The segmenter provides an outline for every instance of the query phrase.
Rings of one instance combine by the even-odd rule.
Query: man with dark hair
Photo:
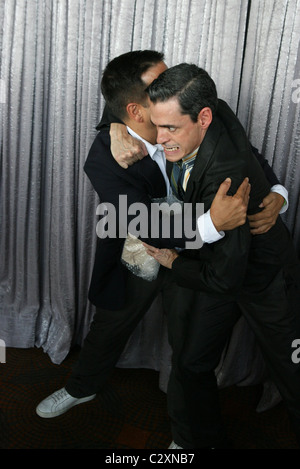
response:
[[[127,113],[127,104],[137,102],[145,107],[148,106],[148,98],[145,92],[145,81],[141,78],[145,74],[149,74],[153,69],[154,65],[159,64],[162,71],[166,69],[164,62],[164,57],[162,53],[151,50],[137,51],[126,53],[112,60],[107,66],[103,74],[101,85],[101,91],[105,99],[106,103],[109,103],[109,108],[111,112],[121,120],[125,120],[128,118]],[[155,71],[153,76],[157,76]],[[146,80],[151,80],[150,76]]]
[[[149,308],[156,295],[161,292],[165,310],[176,300],[178,294],[183,299],[186,291],[173,284],[169,269],[161,268],[156,279],[150,282],[136,276],[126,269],[121,260],[125,239],[118,235],[116,238],[98,238],[93,273],[89,293],[89,300],[98,308],[76,365],[64,388],[52,394],[38,405],[37,412],[41,417],[50,418],[62,414],[75,405],[85,402],[95,397],[95,393],[101,390],[119,358],[129,337],[144,314]],[[103,94],[109,106],[114,112],[127,126],[127,131],[133,136],[144,142],[147,148],[147,156],[137,164],[125,170],[116,163],[110,151],[110,139],[108,129],[102,129],[93,143],[85,165],[85,170],[100,198],[101,203],[112,204],[116,209],[117,221],[120,210],[120,196],[127,196],[128,207],[135,202],[141,202],[149,209],[152,197],[162,197],[170,193],[170,184],[166,172],[166,161],[161,147],[156,145],[156,129],[150,121],[150,110],[145,89],[156,77],[166,69],[162,55],[154,51],[137,51],[125,54],[112,60],[105,69],[101,85]],[[203,242],[210,242],[221,239],[220,231],[232,229],[244,222],[248,195],[247,180],[233,197],[225,196],[231,183],[223,182],[209,211],[200,218],[206,217],[204,223],[197,221]],[[158,239],[152,240],[156,245],[185,247],[185,240],[171,235],[170,239]],[[170,335],[175,343],[181,336],[180,317],[169,326]],[[184,419],[180,412],[174,411],[179,416],[172,424],[174,434],[183,433],[177,429],[177,423]],[[191,306],[188,302],[183,302],[181,308],[182,314]],[[169,403],[171,414],[174,400],[179,401],[182,396],[175,396]],[[189,437],[183,434],[183,441]],[[200,231],[205,223],[205,231]]]
[[[268,367],[270,375],[278,387],[292,421],[297,437],[300,442],[300,367],[291,360],[291,345],[299,335],[297,311],[288,309],[288,295],[287,286],[292,280],[286,276],[297,266],[297,258],[290,236],[279,217],[274,225],[264,236],[251,236],[249,224],[245,224],[227,233],[223,239],[211,245],[204,245],[201,249],[178,252],[166,249],[161,250],[148,246],[148,252],[164,266],[170,269],[177,284],[196,293],[191,295],[193,307],[186,316],[185,339],[173,365],[175,377],[183,388],[191,432],[195,448],[214,447],[226,447],[227,442],[218,400],[218,391],[214,370],[219,361],[223,348],[236,319],[235,306],[241,311],[254,331]],[[195,204],[201,200],[208,211],[219,183],[225,174],[231,177],[233,191],[247,173],[251,184],[251,190],[248,211],[251,215],[259,212],[260,201],[269,193],[270,186],[252,153],[251,148],[243,128],[226,103],[218,100],[214,83],[206,72],[194,65],[181,64],[165,71],[147,89],[150,99],[151,120],[157,126],[157,141],[163,146],[166,157],[176,168],[190,154],[196,152],[193,166],[180,172],[177,185],[184,186],[183,201]],[[174,310],[173,317],[181,312]]]
[[[162,149],[156,146],[156,129],[150,121],[149,106],[145,89],[156,77],[166,69],[161,54],[154,51],[136,51],[117,57],[108,64],[104,72],[102,82],[102,92],[108,104],[127,125],[130,133],[144,142],[149,154],[141,161],[127,170],[120,167],[110,153],[110,139],[108,130],[104,129],[99,132],[91,148],[84,168],[100,198],[101,204],[112,204],[116,210],[117,231],[115,237],[98,237],[93,271],[89,293],[89,299],[97,308],[91,327],[75,367],[64,388],[53,393],[39,404],[36,410],[38,415],[44,418],[51,418],[63,414],[75,405],[91,400],[102,389],[119,358],[130,336],[141,319],[149,309],[155,297],[161,292],[165,310],[174,298],[174,286],[168,269],[160,268],[156,279],[149,281],[132,274],[123,264],[122,259],[125,238],[120,235],[119,216],[122,209],[120,205],[120,196],[126,197],[128,207],[137,202],[143,204],[150,212],[152,198],[165,197],[171,190],[165,167],[166,163]],[[206,220],[212,227],[213,235],[217,240],[221,237],[218,231],[230,229],[245,222],[249,191],[248,183],[246,178],[234,197],[225,196],[231,183],[223,182]],[[186,239],[171,234],[170,238],[152,240],[158,245],[173,247],[178,246],[185,247]],[[127,224],[132,218],[128,212]]]

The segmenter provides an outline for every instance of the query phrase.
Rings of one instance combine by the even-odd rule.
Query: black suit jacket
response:
[[[174,221],[171,215],[170,226],[170,237],[167,239],[162,236],[162,216],[156,220],[157,239],[150,239],[151,229],[151,199],[166,197],[166,186],[164,178],[157,163],[153,161],[149,155],[127,169],[121,168],[114,159],[110,150],[110,138],[108,129],[102,129],[96,137],[85,162],[84,169],[99,197],[101,204],[112,204],[116,214],[116,237],[97,238],[95,258],[89,293],[89,299],[96,306],[108,309],[119,309],[124,305],[125,293],[125,278],[128,272],[121,262],[121,257],[125,239],[124,234],[127,230],[129,224],[136,214],[124,216],[122,211],[124,226],[119,225],[119,216],[123,206],[120,202],[120,196],[126,196],[127,207],[136,202],[142,203],[147,209],[148,218],[147,222],[148,231],[142,240],[158,247],[184,247],[187,237],[176,237]],[[121,227],[123,233],[119,236]]]
[[[110,150],[110,139],[108,130],[102,130],[96,137],[85,162],[84,169],[99,197],[101,203],[114,205],[116,212],[116,219],[119,220],[119,195],[126,195],[128,206],[135,202],[140,202],[149,207],[152,197],[162,197],[166,195],[166,185],[158,165],[148,156],[138,163],[125,170],[118,165],[112,156]],[[120,262],[123,246],[125,239],[117,237],[111,238],[97,238],[97,242],[94,265],[89,292],[89,300],[97,306],[108,309],[117,309],[122,307],[124,303],[126,270]],[[120,227],[117,222],[117,232]],[[132,217],[128,217],[129,223]]]
[[[174,261],[172,270],[175,280],[179,285],[197,290],[201,290],[214,295],[235,295],[241,292],[251,295],[261,293],[283,267],[292,248],[290,237],[279,216],[275,226],[264,235],[251,236],[248,223],[227,233],[223,239],[210,245],[204,245],[202,249],[185,251]],[[253,214],[260,210],[259,205],[265,196],[269,193],[271,184],[266,178],[261,165],[254,156],[249,142],[243,128],[234,114],[225,102],[220,101],[218,114],[213,120],[200,147],[187,187],[185,197],[185,202],[195,203],[200,202],[204,203],[206,212],[210,206],[221,182],[227,177],[231,177],[232,181],[230,191],[232,195],[246,176],[250,179],[251,189],[248,213]]]

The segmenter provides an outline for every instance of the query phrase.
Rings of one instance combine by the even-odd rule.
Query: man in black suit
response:
[[[176,283],[186,289],[185,303],[190,290],[190,300],[193,305],[186,317],[185,330],[185,339],[173,365],[175,377],[183,388],[194,448],[217,447],[226,447],[227,443],[218,400],[218,391],[214,371],[236,318],[236,308],[241,310],[255,333],[272,377],[278,388],[289,412],[297,437],[300,442],[300,367],[291,360],[291,345],[299,335],[297,311],[288,309],[288,276],[297,265],[297,258],[290,236],[279,217],[274,226],[264,235],[252,237],[248,222],[227,233],[223,239],[200,249],[178,252],[165,249],[161,250],[148,246],[148,252],[170,270]],[[184,186],[183,201],[195,204],[200,200],[208,211],[219,183],[225,174],[231,177],[233,190],[247,174],[251,184],[251,190],[248,213],[253,214],[259,212],[260,201],[269,193],[270,186],[252,153],[251,147],[240,123],[228,106],[218,98],[214,82],[205,71],[195,65],[181,64],[164,72],[149,86],[151,120],[157,126],[157,140],[164,148],[166,157],[175,166],[179,163],[183,170],[176,184]],[[188,154],[196,151],[193,167],[185,168],[183,162]],[[173,318],[180,314],[180,300],[173,305]]]
[[[78,361],[65,387],[52,394],[38,405],[36,411],[42,418],[51,418],[62,414],[75,405],[91,400],[104,385],[120,356],[131,334],[160,291],[167,311],[170,293],[172,285],[168,269],[161,268],[156,279],[150,282],[132,274],[121,261],[125,238],[120,236],[119,231],[122,227],[117,224],[117,235],[112,237],[98,237],[93,272],[89,292],[89,299],[97,308],[90,330],[87,336]],[[150,214],[151,198],[160,198],[166,196],[170,188],[165,168],[165,159],[162,150],[156,147],[156,130],[150,120],[145,88],[166,68],[162,54],[154,51],[137,51],[118,57],[108,64],[102,79],[102,90],[107,102],[117,115],[129,125],[132,133],[146,143],[149,154],[141,161],[127,170],[120,167],[111,155],[109,129],[102,129],[97,135],[91,148],[84,168],[99,196],[101,204],[112,204],[115,209],[117,222],[122,209],[120,202],[120,196],[126,197],[127,208],[137,202],[144,205]],[[245,221],[249,190],[247,179],[234,197],[225,196],[229,186],[228,182],[223,183],[210,212],[218,231],[234,228]],[[172,236],[168,239],[155,239],[156,246],[185,247],[186,239]],[[211,222],[217,240],[220,236]],[[132,218],[128,213],[127,224]]]
[[[130,273],[121,262],[124,239],[118,236],[113,238],[98,238],[93,272],[89,294],[90,301],[97,306],[97,311],[77,364],[65,387],[45,399],[37,408],[38,415],[47,419],[62,414],[73,406],[91,399],[102,388],[120,356],[129,337],[157,294],[161,291],[166,312],[174,297],[174,286],[168,269],[161,268],[155,281],[148,282]],[[103,129],[97,136],[91,148],[85,166],[85,170],[100,198],[101,203],[111,203],[116,209],[117,220],[119,217],[119,195],[126,195],[128,207],[134,202],[141,202],[149,209],[152,197],[163,197],[168,193],[169,182],[165,172],[165,160],[162,151],[155,146],[156,138],[156,130],[149,120],[149,109],[144,88],[166,68],[162,55],[153,51],[140,51],[121,56],[110,63],[103,76],[102,87],[106,100],[115,113],[129,125],[132,134],[145,140],[149,154],[142,161],[126,170],[120,167],[113,158],[110,151],[110,141],[108,129]],[[227,197],[228,183],[222,183],[209,214],[219,231],[231,229],[245,222],[243,192],[247,200],[247,184],[243,183],[237,197]],[[171,235],[171,239],[155,240],[156,245],[185,247],[185,240]],[[176,292],[180,292],[180,287],[176,287]],[[182,311],[189,306],[182,306]]]

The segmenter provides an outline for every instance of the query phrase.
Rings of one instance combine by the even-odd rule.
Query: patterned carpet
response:
[[[158,373],[152,370],[122,369],[115,370],[104,392],[91,402],[75,407],[65,414],[54,419],[42,419],[35,414],[35,406],[46,396],[64,385],[65,380],[79,352],[74,350],[61,365],[54,365],[41,349],[15,349],[9,348],[6,352],[6,363],[0,363],[0,449],[145,449],[162,450],[167,448],[171,440],[170,428],[166,408],[166,396],[158,387]],[[229,435],[233,441],[235,449],[298,449],[293,433],[283,405],[279,404],[275,408],[261,414],[256,413],[255,409],[261,394],[261,386],[241,387],[234,386],[220,390],[221,400]]]

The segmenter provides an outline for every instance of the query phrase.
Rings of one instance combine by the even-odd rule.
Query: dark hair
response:
[[[214,115],[217,108],[218,100],[216,87],[214,82],[207,72],[193,64],[182,63],[166,70],[156,79],[149,86],[146,90],[152,102],[154,103],[168,100],[173,97],[177,97],[180,105],[182,114],[188,114],[195,123],[199,113],[204,107],[209,107]]]
[[[115,116],[123,119],[126,115],[126,107],[129,102],[136,102],[142,104],[146,102],[147,96],[145,92],[146,84],[142,81],[141,77],[148,69],[164,60],[164,55],[159,52],[151,50],[139,50],[130,52],[120,55],[109,62],[104,71],[101,83],[101,90],[107,105]]]

